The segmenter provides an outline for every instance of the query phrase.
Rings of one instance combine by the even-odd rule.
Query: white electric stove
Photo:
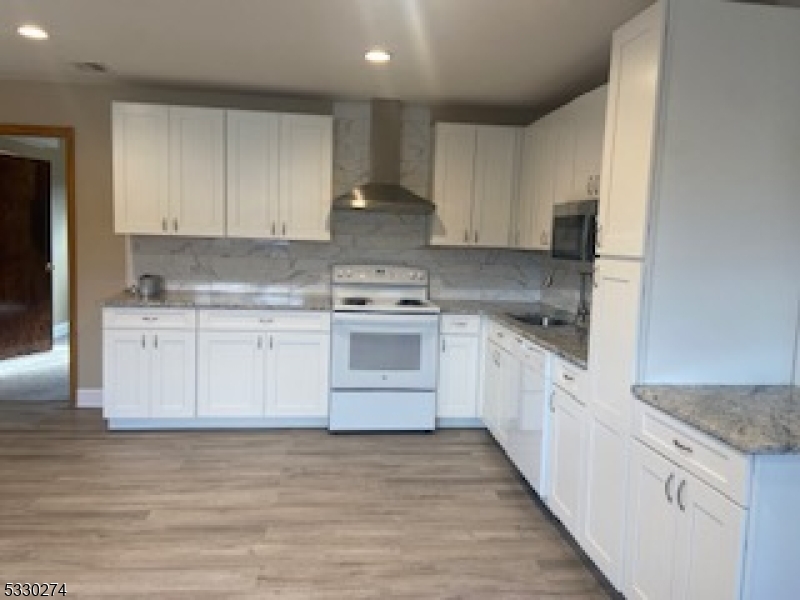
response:
[[[429,431],[435,429],[436,395],[439,325],[439,308],[429,301],[429,280],[427,270],[412,267],[383,265],[342,265],[333,268],[331,287],[333,313],[331,344],[331,384],[329,430],[334,431]]]

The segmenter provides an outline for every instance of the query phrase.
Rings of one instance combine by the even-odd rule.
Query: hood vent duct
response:
[[[402,214],[431,214],[435,207],[433,203],[417,195],[400,184],[402,117],[402,107],[400,101],[386,100],[372,100],[371,105],[370,158],[370,181],[333,200],[333,210],[358,210]]]

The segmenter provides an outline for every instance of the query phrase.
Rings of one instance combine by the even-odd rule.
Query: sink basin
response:
[[[521,314],[509,314],[508,316],[515,320],[526,324],[544,327],[553,327],[566,326],[571,324],[571,321],[562,318],[536,313],[525,313]]]

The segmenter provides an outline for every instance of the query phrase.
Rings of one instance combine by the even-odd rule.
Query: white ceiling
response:
[[[649,0],[3,0],[0,5],[0,78],[69,81],[127,81],[225,88],[341,98],[382,97],[435,104],[481,104],[538,106],[603,81],[608,67],[611,31],[653,2]],[[386,46],[395,56],[389,66],[377,67],[364,63],[364,50],[374,45]],[[35,22],[49,31],[51,38],[43,43],[26,40],[15,34],[18,24]],[[109,75],[83,74],[72,65],[85,60],[107,64]]]

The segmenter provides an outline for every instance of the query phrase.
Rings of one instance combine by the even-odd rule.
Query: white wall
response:
[[[800,286],[800,70],[800,10],[754,6],[711,0],[674,0],[669,6],[667,62],[661,112],[662,135],[657,148],[658,163],[649,264],[649,315],[644,322],[645,344],[640,378],[647,383],[786,383],[791,376],[795,342],[794,329]]]

